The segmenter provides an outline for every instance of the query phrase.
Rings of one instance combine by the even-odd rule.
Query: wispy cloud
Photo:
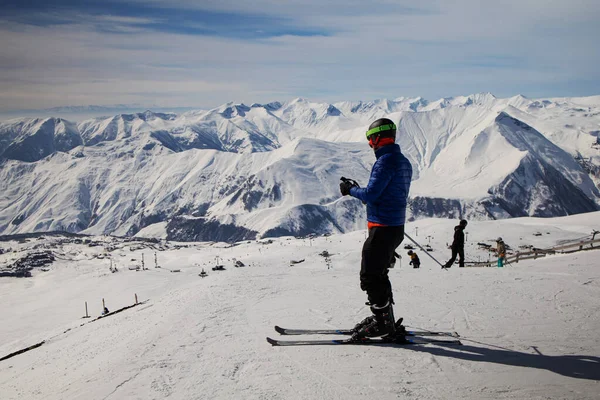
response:
[[[67,105],[131,103],[161,104],[168,106],[212,107],[228,101],[263,102],[302,96],[316,100],[331,101],[419,95],[431,98],[490,90],[500,96],[522,93],[531,96],[587,95],[600,93],[600,48],[596,42],[600,34],[600,7],[595,1],[577,0],[555,2],[502,0],[493,3],[470,0],[416,2],[384,0],[369,2],[355,0],[303,1],[256,0],[252,2],[174,0],[85,1],[61,0],[51,2],[6,0],[0,22],[0,109],[39,108]]]
[[[326,28],[317,30],[308,26],[295,23],[293,18],[255,11],[220,10],[208,8],[192,8],[170,3],[138,3],[134,1],[94,0],[75,1],[71,0],[58,0],[50,2],[36,0],[25,2],[9,0],[4,10],[6,20],[23,24],[46,27],[69,24],[78,24],[84,20],[101,32],[118,33],[127,33],[134,32],[141,28],[156,32],[227,37],[242,39],[288,35],[308,36],[329,34]]]

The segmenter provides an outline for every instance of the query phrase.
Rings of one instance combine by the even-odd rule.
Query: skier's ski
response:
[[[352,335],[353,331],[350,329],[292,329],[275,326],[274,329],[282,335],[314,335],[318,334],[329,335]],[[404,336],[416,337],[414,336],[425,337],[433,336],[436,337],[453,337],[457,338],[461,336],[457,332],[413,331],[406,331]]]
[[[366,338],[358,340],[355,340],[351,338],[345,339],[321,340],[278,340],[267,337],[267,341],[274,346],[291,346],[314,345],[362,345],[385,344],[403,345],[424,344],[446,344],[461,345],[462,343],[457,339],[448,340],[432,339],[421,337],[406,337],[393,340],[381,338]]]

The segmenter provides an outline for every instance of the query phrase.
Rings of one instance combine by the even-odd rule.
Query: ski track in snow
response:
[[[596,341],[600,324],[600,271],[597,267],[597,250],[525,261],[502,268],[452,268],[444,272],[429,258],[421,256],[422,266],[417,270],[399,264],[390,273],[396,302],[395,311],[413,329],[459,331],[463,345],[270,347],[264,337],[278,337],[273,325],[295,328],[348,328],[370,313],[359,285],[360,252],[364,231],[309,240],[277,239],[268,245],[248,243],[228,248],[205,244],[157,253],[162,268],[136,272],[122,267],[119,273],[106,274],[108,262],[90,257],[94,249],[81,246],[81,261],[58,260],[47,273],[36,272],[34,279],[0,279],[0,320],[7,322],[0,327],[0,356],[48,338],[43,346],[0,363],[0,391],[2,400],[69,399],[365,399],[597,399],[600,380],[600,352]],[[509,244],[517,244],[527,224],[514,221],[471,222],[468,237],[475,243],[501,234]],[[444,245],[452,231],[452,222],[419,221],[419,240],[431,234],[435,257],[443,260],[450,255]],[[97,316],[99,299],[105,297],[112,310],[131,304],[133,292],[148,303],[81,326],[82,301],[90,302],[90,313]],[[600,224],[600,212],[586,216],[587,222],[571,232],[565,223],[560,224],[561,236],[579,235]],[[139,258],[141,251],[117,250],[121,260]],[[220,256],[226,271],[210,271],[216,255]],[[330,251],[332,268],[328,270],[319,252]],[[530,240],[556,241],[562,237],[552,235]],[[244,261],[248,267],[234,268],[232,258]],[[202,267],[210,274],[205,279],[197,276]],[[467,245],[467,256],[474,255],[474,248]],[[556,233],[559,229],[549,225],[543,228]],[[289,260],[306,259],[290,267]],[[181,273],[167,272],[180,267]]]

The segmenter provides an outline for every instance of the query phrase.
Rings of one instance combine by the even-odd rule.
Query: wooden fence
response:
[[[505,264],[513,263],[517,263],[524,260],[541,258],[546,256],[546,255],[559,253],[560,254],[564,254],[587,250],[600,249],[600,239],[589,240],[581,241],[557,246],[546,249],[535,249],[525,252],[518,252],[515,254],[505,258]],[[496,265],[497,260],[493,261],[479,262],[465,262],[466,266],[473,267],[487,267]]]

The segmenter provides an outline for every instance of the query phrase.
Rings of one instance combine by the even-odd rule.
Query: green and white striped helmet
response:
[[[366,134],[366,138],[370,139],[371,136],[376,135],[380,137],[390,137],[395,138],[396,134],[396,126],[392,120],[385,118],[381,118],[371,123]]]

